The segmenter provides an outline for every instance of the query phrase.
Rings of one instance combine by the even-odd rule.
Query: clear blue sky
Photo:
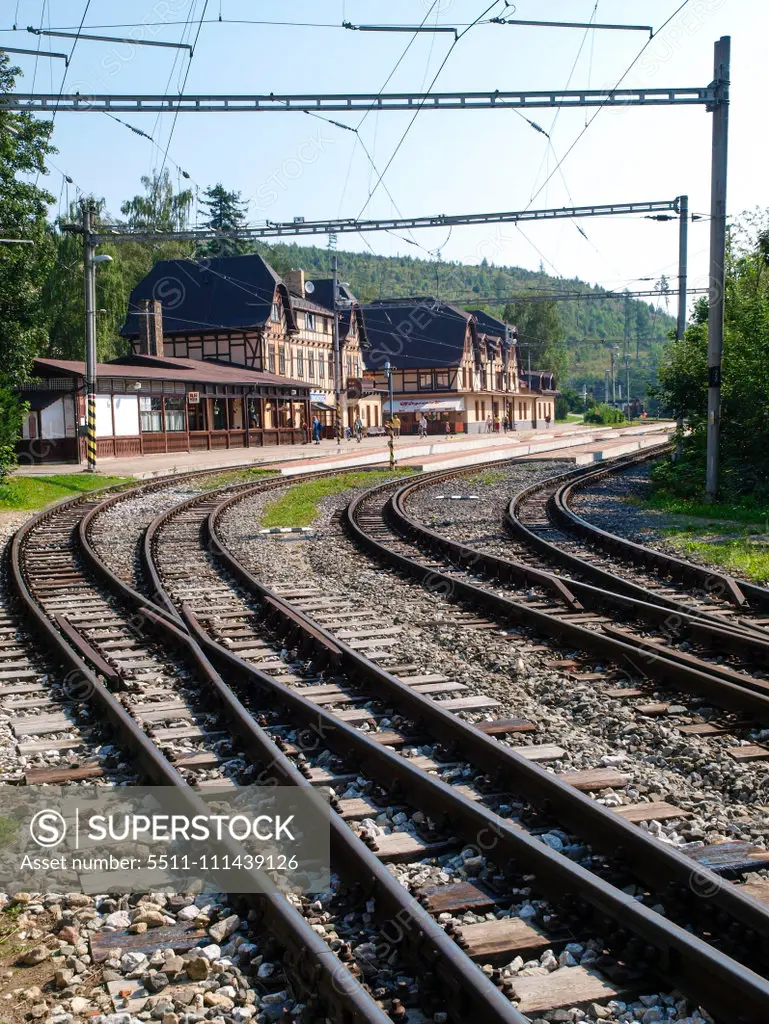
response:
[[[595,111],[538,110],[530,116],[550,132],[551,143],[512,111],[420,113],[383,181],[366,206],[366,216],[411,215],[521,209],[531,202],[538,207],[671,198],[686,191],[693,210],[708,214],[711,118],[701,106],[676,108],[603,110],[544,189],[540,187]],[[428,23],[463,26],[481,15],[489,0],[417,0],[392,0],[386,5],[358,0],[210,0],[191,66],[186,51],[80,41],[66,76],[65,92],[176,93],[188,69],[187,93],[378,92],[412,36],[344,31],[340,22],[418,24],[429,10]],[[299,113],[179,114],[169,151],[171,172],[184,167],[200,190],[218,181],[249,199],[249,220],[358,216],[377,178],[356,135]],[[686,7],[650,44],[623,84],[633,86],[704,86],[712,79],[713,41],[725,33],[733,36],[729,213],[769,204],[766,173],[768,143],[762,102],[767,92],[769,5],[765,0],[690,0]],[[429,251],[441,246],[444,259],[537,267],[543,257],[547,270],[612,287],[645,287],[638,279],[676,273],[677,227],[636,218],[582,220],[586,241],[569,221],[524,226],[525,236],[512,226],[465,228],[417,231],[413,236]],[[613,87],[644,43],[643,33],[478,25],[458,42],[433,89],[487,90],[564,88]],[[139,177],[158,167],[172,127],[172,115],[125,115],[125,119],[153,135],[160,149],[101,114],[58,113],[55,126],[56,164],[83,190],[104,196],[115,214],[121,200],[139,191]],[[206,0],[91,0],[83,30],[121,35],[140,22],[144,39],[192,40]],[[86,0],[6,0],[0,20],[0,43],[35,47],[38,40],[24,31],[27,25],[78,28]],[[387,86],[388,91],[420,90],[428,86],[454,38],[444,33],[418,36]],[[681,0],[598,0],[596,20],[661,26]],[[371,113],[360,128],[360,138],[381,171],[412,116],[406,113]],[[523,19],[589,20],[596,0],[520,0],[505,13]],[[65,62],[20,56],[22,91],[59,92]],[[707,271],[707,220],[690,228],[691,284],[702,285]],[[366,236],[376,253],[426,255],[401,239],[380,233]],[[239,19],[324,23],[334,27],[231,23]],[[70,50],[72,40],[42,39],[41,49]],[[360,236],[342,235],[339,248],[365,249]],[[52,170],[48,187],[59,197],[61,174]],[[353,126],[358,116],[331,115]],[[505,14],[503,0],[489,14]]]

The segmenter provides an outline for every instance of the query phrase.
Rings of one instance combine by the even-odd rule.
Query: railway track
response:
[[[158,785],[178,787],[192,814],[206,812],[198,794],[202,786],[189,786],[186,759],[207,755],[228,763],[232,781],[251,781],[251,770],[271,763],[273,777],[287,785],[301,785],[304,780],[279,758],[252,717],[248,715],[188,635],[149,601],[104,568],[101,581],[89,571],[82,549],[83,525],[104,499],[98,494],[61,504],[29,520],[14,536],[10,553],[11,580],[26,617],[53,657],[78,676],[81,688],[78,696],[52,712],[45,702],[13,720],[14,734],[22,740],[50,744],[75,732],[81,746],[87,746],[89,736],[80,723],[97,718],[109,728],[114,745],[127,752],[140,777]],[[278,973],[268,991],[278,995],[287,978],[294,995],[289,1006],[303,1000],[306,1019],[386,1023],[391,1019],[311,925],[308,905],[296,907],[263,876],[259,897],[238,897],[249,907],[254,928],[266,943],[279,943],[285,972]],[[82,777],[75,771],[50,772],[44,781],[70,782]],[[164,485],[156,483],[108,499],[109,504]],[[100,765],[88,761],[89,778],[98,777]]]
[[[607,590],[605,579],[600,586],[540,568],[529,550],[512,559],[493,552],[483,540],[471,546],[426,527],[405,507],[416,492],[459,475],[454,471],[418,479],[397,488],[373,489],[363,509],[359,501],[354,510],[359,523],[371,528],[357,531],[361,542],[382,553],[420,549],[421,566],[436,569],[432,585],[463,593],[467,599],[498,609],[508,621],[524,624],[567,645],[625,666],[631,674],[655,680],[675,689],[694,694],[717,706],[746,714],[759,723],[769,721],[769,680],[765,669],[769,661],[769,638],[764,630],[693,608],[689,610],[653,603],[639,586],[639,596]],[[470,581],[471,590],[461,590]],[[377,536],[385,542],[377,547]]]
[[[272,591],[261,584],[220,544],[216,524],[224,512],[249,493],[242,491],[210,509],[210,503],[194,499],[159,517],[146,533],[145,558],[154,587],[168,596],[168,608],[181,613],[196,639],[220,668],[247,685],[259,682],[279,723],[271,726],[285,737],[287,709],[296,717],[287,742],[290,756],[302,753],[294,740],[313,722],[322,724],[325,746],[304,764],[316,784],[332,785],[341,795],[337,806],[342,817],[381,812],[393,798],[394,779],[408,812],[429,820],[431,834],[419,836],[419,830],[376,834],[369,830],[373,817],[359,830],[383,859],[436,855],[446,842],[458,849],[481,829],[495,829],[494,860],[501,854],[537,874],[537,887],[558,899],[565,886],[579,902],[605,913],[615,897],[613,925],[630,920],[648,941],[651,934],[670,954],[670,943],[689,942],[688,933],[631,900],[604,879],[562,856],[520,826],[517,814],[512,828],[491,808],[510,796],[525,818],[531,801],[555,803],[564,820],[591,818],[596,837],[606,828],[604,842],[634,845],[641,832],[461,718],[419,686],[441,693],[442,687],[409,676],[409,666],[390,665],[388,670],[349,645],[356,641],[386,647],[387,629],[366,624],[356,630],[350,618],[364,618],[315,590]],[[503,887],[496,862],[482,866],[482,885],[469,885],[466,879],[443,886],[442,905],[433,893],[420,893],[429,907],[457,912],[471,899],[493,900],[500,924],[487,927],[478,941],[496,943],[498,953],[515,956],[516,943],[537,942],[503,909],[510,901],[509,881]],[[646,838],[640,840],[646,872],[671,885],[671,873],[691,881],[692,863]],[[734,887],[717,885],[716,901],[737,902],[761,933],[766,928],[765,909]],[[430,764],[416,763],[408,755],[421,730],[441,744]],[[468,769],[462,777],[484,776],[465,789],[442,782],[441,775],[456,777],[457,762]],[[184,566],[201,585],[190,592],[188,572],[181,572],[178,555],[184,552]],[[489,955],[465,937],[471,957]],[[710,946],[698,945],[686,955],[710,955]],[[538,940],[559,946],[555,936],[544,934]],[[487,886],[495,879],[498,894],[490,896]],[[334,676],[317,677],[319,665]],[[627,968],[618,959],[618,979]],[[212,556],[225,568],[214,571]],[[550,907],[544,920],[558,918]],[[362,790],[350,782],[364,778]],[[497,723],[502,734],[510,723]],[[562,978],[577,988],[577,979]]]
[[[24,539],[16,537],[15,561],[45,626],[61,631],[108,683],[108,688],[94,687],[94,693],[126,742],[133,746],[150,778],[200,789],[269,779],[292,785],[311,785],[265,732],[259,708],[244,708],[177,623],[172,612],[159,607],[137,589],[143,578],[122,558],[122,576],[98,554],[92,538],[100,536],[99,518],[132,501],[132,495],[116,494],[102,503],[81,501],[58,516],[47,516],[39,535],[28,525]],[[294,968],[299,949],[310,949],[316,969],[297,973],[296,982],[306,996],[316,997],[319,988],[333,1020],[407,1020],[403,1003],[426,1014],[418,1019],[466,1020],[468,1014],[481,1013],[488,1020],[517,1022],[523,1020],[499,989],[469,962],[449,936],[393,878],[340,817],[332,820],[332,862],[341,879],[334,897],[323,909],[340,956],[333,956],[314,932],[309,944],[300,919],[292,941],[286,920],[268,921],[291,953]],[[348,942],[339,941],[336,930],[376,940],[366,916],[403,929],[403,936],[394,944],[387,964],[368,954],[361,969],[353,959]],[[419,969],[410,976],[399,955],[402,949]],[[365,987],[356,980],[356,971],[365,973]],[[38,549],[44,549],[42,578]],[[29,730],[47,725],[31,720]],[[356,927],[341,924],[352,915]],[[383,999],[389,1006],[386,1016],[380,1005]],[[205,494],[197,504],[206,505]]]
[[[400,935],[384,948],[398,947],[414,973],[410,982],[373,988],[389,1002],[389,1020],[408,1020],[425,1007],[456,1021],[480,1011],[484,1020],[526,1020],[509,1002],[517,983],[497,969],[490,979],[470,962],[501,964],[519,948],[524,960],[544,947],[560,950],[563,963],[549,978],[519,978],[522,1007],[565,1005],[582,985],[597,998],[629,992],[652,979],[676,986],[729,1020],[737,992],[745,1021],[765,1020],[769,990],[764,980],[714,946],[719,941],[738,956],[743,938],[762,945],[769,934],[764,907],[734,886],[695,868],[695,875],[713,883],[715,893],[706,904],[719,926],[698,924],[699,939],[680,926],[693,917],[692,862],[658,845],[630,824],[494,739],[493,734],[457,717],[464,708],[445,706],[446,681],[421,682],[408,665],[387,664],[387,628],[359,610],[346,609],[318,590],[272,592],[257,581],[221,543],[216,525],[225,511],[254,491],[286,484],[272,481],[210,495],[196,495],[158,516],[146,532],[143,571],[122,578],[96,554],[100,507],[93,502],[66,525],[93,582],[97,573],[105,608],[78,587],[93,615],[114,615],[117,605],[141,619],[168,659],[171,647],[185,653],[173,681],[184,690],[173,698],[188,714],[211,714],[210,691],[217,692],[216,714],[238,745],[237,758],[255,769],[268,765],[290,783],[321,786],[333,792],[335,867],[363,888],[384,936],[396,921]],[[222,774],[223,751],[209,746],[181,752],[151,744],[141,753],[157,776],[160,756],[191,790]],[[550,819],[586,835],[597,848],[623,846],[624,862],[588,868],[557,853],[540,836],[552,834]],[[77,635],[68,637],[81,658],[100,657],[114,669],[116,659],[93,643],[107,635],[54,608],[45,589],[37,595],[42,627],[50,637],[51,614],[67,616]],[[440,885],[425,885],[425,863],[471,849],[472,873],[444,865]],[[352,973],[357,1019],[378,1020],[383,1011]],[[628,878],[643,879],[642,902],[629,898],[617,886]],[[425,738],[434,744],[431,765],[407,755]],[[662,891],[671,921],[644,905]],[[377,957],[364,965],[364,980],[382,980]],[[578,967],[569,947],[597,952]],[[350,946],[344,942],[331,976],[349,961]],[[348,996],[331,992],[339,1013],[349,1012]],[[191,661],[206,687],[188,686]],[[477,852],[480,833],[493,839],[490,853]],[[454,944],[435,920],[440,915],[457,936]],[[518,916],[522,895],[533,916]],[[260,777],[230,773],[233,783]],[[517,726],[498,722],[500,736]],[[290,926],[286,948],[297,948]],[[473,925],[462,921],[473,911],[479,912]],[[62,536],[51,538],[60,557]],[[132,730],[122,721],[124,742]]]
[[[639,544],[600,528],[572,510],[571,503],[582,490],[669,451],[668,445],[611,464],[563,474],[523,489],[511,499],[505,518],[505,524],[516,542],[512,548],[518,558],[531,558],[532,552],[547,563],[603,588],[720,622],[726,630],[755,632],[768,641],[769,590],[748,581],[739,580],[718,571]]]

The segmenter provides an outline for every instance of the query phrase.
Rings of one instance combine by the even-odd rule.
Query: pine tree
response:
[[[241,193],[226,190],[220,182],[211,188],[206,189],[200,202],[208,211],[208,219],[204,221],[203,226],[213,231],[227,233],[235,232],[246,226],[245,210],[248,204],[241,199]],[[213,256],[228,256],[241,254],[248,251],[248,243],[240,240],[225,237],[221,237],[204,244],[199,249],[199,254]]]

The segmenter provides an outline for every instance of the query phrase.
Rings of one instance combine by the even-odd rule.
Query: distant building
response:
[[[401,418],[401,433],[416,433],[422,414],[428,419],[428,433],[486,432],[490,421],[495,430],[505,418],[518,429],[545,426],[547,416],[554,417],[552,391],[541,391],[534,380],[521,380],[516,328],[482,311],[468,312],[431,297],[378,301],[362,308],[367,345],[363,352],[366,368],[374,375],[379,388],[388,387],[387,362],[391,367],[393,396],[392,413]],[[553,384],[552,374],[542,376],[542,384]],[[389,399],[384,400],[385,417],[391,416]]]

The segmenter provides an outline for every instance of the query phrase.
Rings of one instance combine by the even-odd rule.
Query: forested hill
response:
[[[495,266],[485,261],[479,265],[443,263],[405,256],[387,257],[366,253],[338,251],[340,280],[348,282],[360,301],[414,295],[434,295],[462,306],[485,309],[500,316],[518,293],[580,291],[600,294],[602,289],[594,288],[577,279],[563,279],[514,267]],[[668,342],[668,333],[675,325],[675,319],[645,301],[616,299],[591,299],[555,303],[568,358],[567,380],[560,382],[582,390],[583,383],[603,397],[604,371],[610,366],[609,343],[618,348],[623,380],[625,340],[628,336],[633,393],[642,394],[648,381],[656,381],[657,370]],[[280,272],[295,268],[304,268],[307,278],[331,275],[332,254],[328,249],[312,246],[279,243],[256,245],[257,250]],[[675,297],[671,295],[669,301],[671,313],[675,306]],[[533,348],[532,361],[537,362],[537,349]]]

